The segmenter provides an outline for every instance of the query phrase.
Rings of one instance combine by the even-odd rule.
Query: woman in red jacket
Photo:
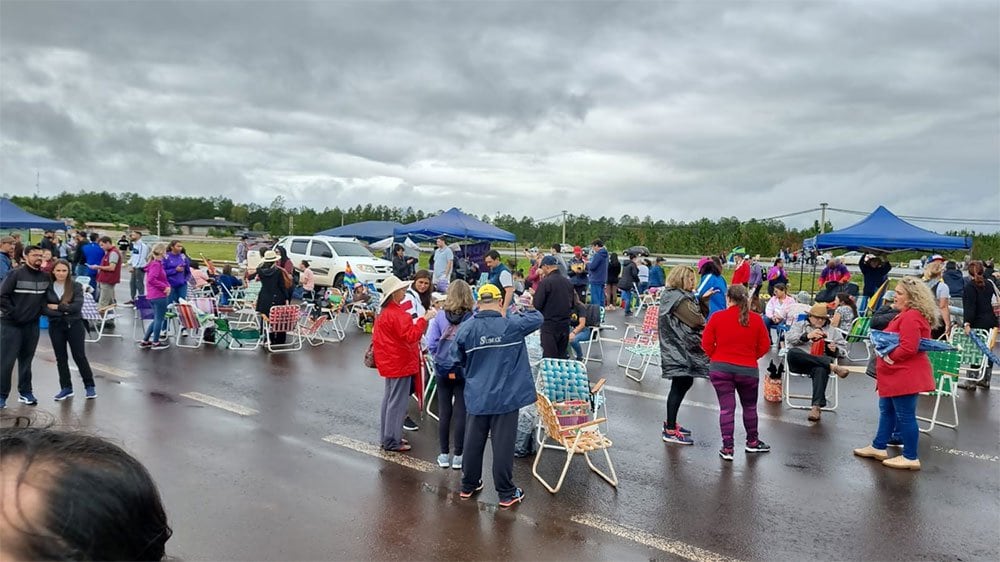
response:
[[[431,308],[420,318],[413,320],[409,312],[400,305],[410,284],[390,275],[381,283],[382,309],[375,322],[373,332],[373,352],[378,372],[385,380],[384,396],[381,404],[380,431],[381,448],[392,451],[409,451],[411,446],[402,438],[403,422],[406,417],[411,377],[417,374],[420,368],[420,342],[430,320],[436,315],[436,309]]]
[[[737,393],[742,407],[744,425],[746,432],[746,453],[769,452],[771,447],[759,439],[757,426],[758,420],[756,407],[759,381],[758,359],[768,353],[770,346],[768,331],[760,315],[750,313],[749,293],[747,287],[740,285],[731,285],[726,294],[727,308],[711,316],[702,334],[702,347],[709,359],[709,378],[716,391],[720,406],[720,425],[723,443],[719,455],[725,460],[732,461],[734,454],[734,434],[736,399]]]
[[[934,385],[931,366],[926,353],[918,350],[920,339],[930,337],[932,327],[940,322],[938,308],[929,288],[917,278],[906,277],[896,286],[893,308],[901,312],[889,324],[885,331],[899,333],[899,346],[886,356],[877,358],[876,367],[880,415],[878,428],[872,444],[853,451],[857,456],[879,460],[886,466],[899,469],[920,470],[920,465],[917,454],[919,432],[915,414],[918,393],[934,390]],[[901,435],[903,443],[903,455],[889,459],[886,447],[895,426]]]

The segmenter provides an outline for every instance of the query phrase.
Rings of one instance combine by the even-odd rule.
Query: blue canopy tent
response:
[[[403,226],[402,224],[394,221],[364,221],[326,230],[316,233],[316,235],[347,237],[353,237],[370,243],[379,241],[394,236],[394,229]]]
[[[439,215],[395,228],[393,235],[397,240],[409,236],[416,240],[429,240],[444,236],[466,240],[515,242],[516,238],[514,234],[484,222],[462,212],[455,207]]]
[[[907,250],[957,250],[972,248],[972,237],[946,236],[913,225],[899,218],[883,206],[879,206],[876,210],[859,222],[842,230],[819,235],[803,242],[803,248],[856,250],[883,253]]]
[[[52,220],[37,216],[22,209],[16,205],[8,198],[0,198],[0,230],[23,229],[66,230],[66,226],[62,221]]]

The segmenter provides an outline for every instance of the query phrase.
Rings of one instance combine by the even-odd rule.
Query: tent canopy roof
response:
[[[353,237],[368,242],[375,242],[392,236],[395,228],[402,226],[402,224],[394,221],[364,221],[346,225],[339,227],[317,232],[316,235],[347,237]]]
[[[9,229],[28,228],[58,230],[65,230],[66,226],[63,222],[44,218],[25,211],[16,205],[8,198],[0,198],[0,229]]]
[[[969,249],[972,245],[972,237],[945,236],[913,225],[899,218],[883,206],[879,206],[875,211],[857,223],[842,230],[824,234],[805,240],[803,244],[805,248],[814,248],[818,250],[840,248],[851,250],[863,250],[885,252],[907,250],[950,250]]]
[[[394,230],[393,236],[398,237],[408,236],[420,240],[426,240],[444,236],[460,239],[487,241],[503,241],[512,242],[516,240],[514,234],[484,222],[462,212],[455,207],[439,215],[399,227]]]

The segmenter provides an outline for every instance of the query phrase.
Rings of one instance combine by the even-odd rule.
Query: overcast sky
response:
[[[882,203],[898,214],[993,218],[1000,216],[1000,14],[997,0],[926,1],[472,2],[12,2],[0,2],[0,156],[2,193],[32,193],[39,170],[42,194],[97,188],[150,194],[219,195],[266,205],[280,194],[293,206],[348,206],[371,202],[433,210],[457,206],[476,214],[553,215],[563,208],[578,214],[693,220],[705,216],[763,217],[815,207],[821,200],[841,208],[869,210]],[[835,226],[847,226],[858,218],[833,214]]]

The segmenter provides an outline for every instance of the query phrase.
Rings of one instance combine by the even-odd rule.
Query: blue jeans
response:
[[[897,430],[903,443],[903,456],[910,460],[916,460],[919,434],[915,412],[918,394],[906,395],[888,398],[879,398],[879,405],[880,415],[878,428],[871,446],[880,450],[885,450],[888,442]]]
[[[631,310],[632,292],[628,290],[621,290],[622,306],[626,315],[631,314]]]
[[[771,337],[771,330],[775,330],[779,340],[786,329],[786,324],[783,322],[776,323],[771,320],[768,316],[762,314],[764,323],[768,331],[769,338],[773,345],[774,341]]]
[[[570,345],[575,354],[574,358],[582,360],[583,355],[582,348],[582,343],[588,341],[591,336],[592,327],[586,327],[577,335],[570,340]]]
[[[179,302],[179,299],[187,297],[188,284],[176,286],[171,286],[171,291],[168,300],[170,304],[175,304]]]
[[[160,335],[166,326],[166,316],[168,301],[168,297],[153,299],[149,300],[154,312],[154,318],[150,325],[146,329],[144,337],[144,341],[158,342],[160,339]]]
[[[605,305],[605,299],[604,284],[590,283],[590,300],[593,305],[604,307]]]

